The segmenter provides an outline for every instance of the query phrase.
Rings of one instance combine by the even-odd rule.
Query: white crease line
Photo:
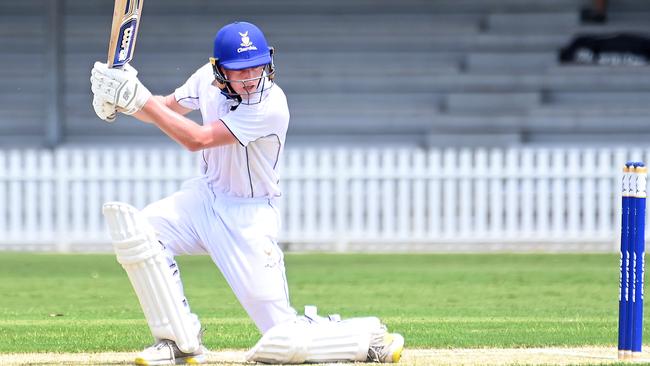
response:
[[[539,349],[541,350],[532,350],[533,353],[549,354],[554,355],[562,355],[566,356],[586,358],[601,359],[614,360],[618,360],[618,356],[600,356],[591,354],[579,353],[571,351],[567,351],[555,350],[551,349],[547,350]],[[633,361],[646,362],[650,361],[650,359],[636,359]]]

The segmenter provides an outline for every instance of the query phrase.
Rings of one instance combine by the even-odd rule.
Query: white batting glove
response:
[[[116,106],[118,111],[130,115],[140,111],[151,96],[149,90],[137,79],[137,71],[133,68],[127,65],[122,69],[109,69],[105,63],[95,62],[94,66],[91,72],[91,88],[94,95]]]
[[[112,104],[95,95],[93,99],[93,108],[97,116],[101,119],[107,122],[111,123],[116,120],[116,111],[117,113],[116,107]]]

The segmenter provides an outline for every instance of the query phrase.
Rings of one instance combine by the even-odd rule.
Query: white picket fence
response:
[[[575,251],[615,251],[619,235],[621,166],[629,159],[649,161],[650,150],[567,148],[472,149],[458,150],[381,149],[289,149],[281,165],[284,194],[282,200],[284,219],[282,244],[290,250],[471,251],[506,250]],[[177,190],[182,181],[198,174],[198,156],[180,150],[162,149],[108,149],[0,150],[0,248],[16,250],[111,251],[101,213],[101,203],[111,200],[126,201],[140,208]]]

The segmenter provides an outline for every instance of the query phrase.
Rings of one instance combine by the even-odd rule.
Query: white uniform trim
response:
[[[179,104],[190,109],[200,109],[204,125],[223,122],[240,143],[206,149],[203,153],[204,160],[203,171],[211,188],[215,193],[238,197],[264,197],[269,198],[278,197],[282,194],[278,184],[280,177],[279,156],[283,150],[290,117],[286,97],[280,87],[274,85],[264,93],[261,103],[249,105],[242,104],[233,109],[237,103],[223,96],[218,88],[212,85],[214,78],[210,64],[206,64],[195,72],[184,84],[175,90],[175,97]]]

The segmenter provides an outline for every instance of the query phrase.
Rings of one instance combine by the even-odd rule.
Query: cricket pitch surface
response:
[[[577,348],[533,348],[499,349],[492,348],[478,349],[405,349],[400,365],[494,365],[550,365],[611,364],[617,362],[616,357],[617,353],[615,347],[581,347]],[[131,364],[135,353],[25,353],[23,354],[0,354],[0,365],[126,365]],[[235,350],[231,351],[208,352],[207,365],[241,365],[246,363],[244,359],[245,351]],[[644,352],[635,363],[641,362],[646,363],[650,362],[650,352]]]

